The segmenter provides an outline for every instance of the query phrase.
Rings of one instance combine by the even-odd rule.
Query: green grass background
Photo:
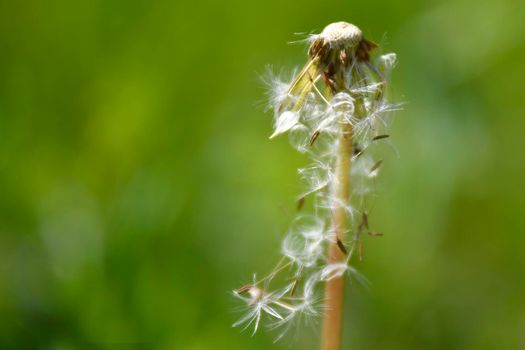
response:
[[[525,2],[514,0],[490,1],[459,0],[455,1],[238,1],[29,0],[0,2],[0,349],[317,349],[316,328],[302,328],[274,346],[274,333],[262,332],[253,337],[230,327],[239,315],[229,291],[251,279],[251,273],[268,271],[274,263],[300,188],[296,169],[308,160],[293,151],[285,137],[269,142],[272,119],[263,106],[265,89],[259,78],[268,63],[288,73],[305,61],[305,47],[286,43],[298,39],[296,32],[320,31],[327,23],[343,20],[358,24],[368,38],[397,53],[400,62],[393,76],[392,96],[407,103],[396,115],[391,134],[400,156],[386,152],[371,224],[386,236],[366,242],[366,260],[357,267],[372,281],[371,289],[350,286],[345,320],[345,349],[525,349],[525,189],[524,129],[525,33],[522,16]]]

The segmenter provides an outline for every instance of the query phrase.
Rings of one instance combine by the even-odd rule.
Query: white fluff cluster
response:
[[[275,78],[271,79],[272,85],[270,100],[275,112],[274,132],[271,137],[288,132],[292,146],[302,153],[308,154],[313,161],[309,166],[299,169],[299,174],[304,183],[305,187],[298,200],[298,213],[282,243],[282,259],[270,274],[234,291],[234,295],[245,302],[248,312],[232,326],[253,327],[253,334],[259,329],[261,320],[265,315],[270,321],[270,328],[283,328],[280,336],[289,328],[293,321],[315,318],[322,307],[321,298],[317,295],[320,283],[348,274],[362,282],[367,282],[350,264],[353,256],[362,254],[362,234],[381,235],[368,230],[367,199],[373,191],[374,179],[377,175],[382,161],[373,159],[369,153],[370,149],[389,138],[386,133],[388,112],[397,109],[396,105],[388,103],[384,98],[386,85],[396,61],[395,54],[388,54],[366,62],[354,58],[344,70],[344,88],[334,94],[329,93],[322,66],[313,68],[313,58],[289,85]],[[335,163],[342,124],[352,124],[354,149],[350,174],[352,190],[349,203],[338,203],[331,191],[335,182]],[[338,242],[331,223],[333,209],[343,204],[351,220],[350,239],[344,242]],[[346,260],[338,263],[327,263],[327,246],[336,242],[346,256]],[[364,112],[356,113],[356,99],[360,99]],[[271,288],[276,283],[285,283],[281,287]],[[308,79],[303,79],[303,74],[309,74]]]

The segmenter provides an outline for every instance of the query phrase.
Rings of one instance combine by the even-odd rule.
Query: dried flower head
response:
[[[375,179],[384,160],[373,158],[371,150],[389,138],[387,131],[389,112],[399,107],[385,101],[385,90],[396,60],[395,54],[387,54],[371,60],[371,51],[378,46],[364,37],[362,31],[346,21],[329,24],[321,33],[309,37],[308,61],[289,84],[276,79],[271,79],[271,105],[275,114],[274,131],[270,138],[289,132],[292,146],[311,157],[313,164],[299,170],[300,177],[304,180],[305,188],[299,199],[298,210],[302,210],[306,200],[311,202],[312,213],[299,212],[282,243],[282,259],[270,274],[234,291],[235,296],[242,299],[249,311],[234,326],[244,324],[245,328],[253,325],[255,333],[263,316],[269,317],[271,328],[289,329],[292,321],[318,316],[322,308],[318,284],[328,284],[346,274],[365,284],[367,280],[358,273],[354,265],[363,259],[363,232],[371,237],[382,235],[369,230],[367,199],[374,191]],[[270,288],[276,276],[287,275],[282,287]]]

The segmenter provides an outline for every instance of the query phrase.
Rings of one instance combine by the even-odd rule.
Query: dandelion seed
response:
[[[348,272],[349,267],[346,262],[342,262],[344,263],[334,263],[326,265],[321,272],[321,277],[319,278],[323,281],[329,281],[335,278],[341,277],[347,270]]]
[[[369,94],[376,93],[380,91],[381,91],[384,86],[384,82],[378,82],[380,83],[375,83],[351,89],[350,92],[355,95]]]
[[[380,56],[378,62],[378,67],[381,72],[387,77],[389,77],[393,69],[397,63],[397,58],[396,54],[392,53],[391,53]]]
[[[377,160],[369,170],[369,175],[370,177],[374,177],[377,176],[377,171],[382,164],[383,162],[383,160]]]
[[[307,183],[308,190],[301,195],[304,196],[319,191],[325,188],[331,181],[333,177],[333,173],[330,166],[320,161],[316,161],[312,166],[298,170],[301,176]]]
[[[320,130],[316,130],[312,135],[309,141],[309,144],[310,146],[314,144],[314,143],[318,137],[320,133]]]
[[[302,124],[298,123],[290,129],[289,134],[289,139],[292,146],[299,152],[304,153],[308,151],[309,146],[309,139],[311,134],[309,128]]]
[[[368,235],[373,236],[383,236],[384,234],[380,232],[370,231],[369,230]]]
[[[361,223],[359,225],[359,229],[361,230],[363,228],[369,229],[369,226],[368,215],[366,211],[365,210],[362,214]]]
[[[338,238],[337,239],[337,245],[343,254],[348,255],[348,252],[342,241]]]
[[[363,153],[364,149],[359,146],[355,144],[354,143],[353,150],[353,159],[355,159],[361,155]]]
[[[303,207],[305,202],[305,198],[306,197],[302,196],[297,200],[297,210],[300,211]]]
[[[251,285],[245,285],[235,290],[234,291],[235,294],[243,294],[248,292],[254,287]]]
[[[381,134],[383,135],[378,135],[373,137],[372,140],[373,141],[381,140],[387,138],[391,136],[387,134]]]
[[[296,288],[299,282],[298,278],[297,280],[296,278],[292,283],[292,287],[290,291],[290,296],[293,296],[295,293]]]
[[[363,261],[364,253],[363,243],[360,240],[358,243],[358,251],[359,261],[361,262]]]
[[[286,98],[288,89],[289,83],[285,82],[281,77],[273,72],[270,66],[266,66],[266,74],[261,78],[262,82],[266,85],[269,105],[273,109],[282,101]]]
[[[299,114],[296,112],[286,111],[281,114],[278,117],[276,121],[275,129],[274,133],[270,136],[270,139],[289,130],[297,124],[299,120]]]

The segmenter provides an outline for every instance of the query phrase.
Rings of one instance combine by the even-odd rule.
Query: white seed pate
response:
[[[321,38],[329,45],[333,48],[341,48],[345,47],[348,48],[355,47],[363,39],[362,32],[358,27],[352,24],[345,22],[338,22],[327,25],[318,37]]]

